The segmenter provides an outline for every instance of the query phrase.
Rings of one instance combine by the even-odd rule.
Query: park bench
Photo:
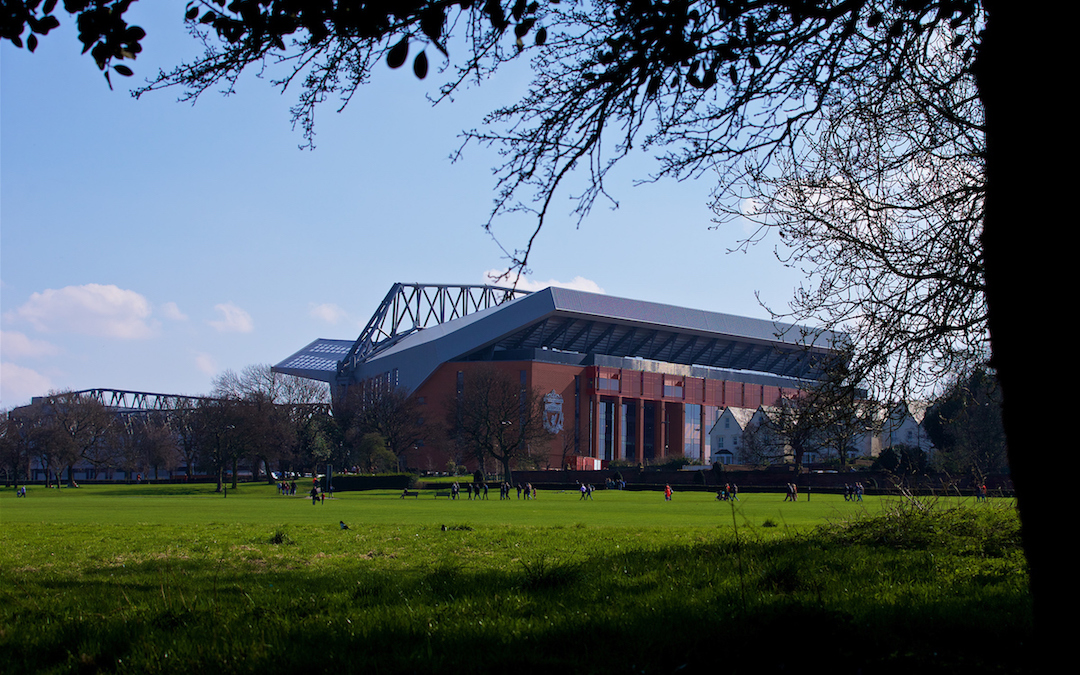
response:
[[[419,491],[412,491],[404,490],[400,498],[404,499],[406,497],[419,497]]]
[[[441,497],[445,497],[450,498],[452,495],[451,491],[437,491],[433,494],[435,498]]]

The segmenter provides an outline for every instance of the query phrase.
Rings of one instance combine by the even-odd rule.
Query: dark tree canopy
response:
[[[939,468],[957,475],[965,475],[982,482],[988,474],[1007,472],[1007,447],[1001,413],[1001,389],[994,374],[983,366],[956,378],[927,412],[924,425],[937,450],[936,462]]]

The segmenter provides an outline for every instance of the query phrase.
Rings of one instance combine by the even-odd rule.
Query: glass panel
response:
[[[699,461],[702,459],[700,446],[701,436],[701,406],[698,404],[684,404],[683,435],[683,454],[685,458]]]
[[[655,458],[656,454],[655,448],[656,420],[656,403],[652,401],[645,401],[642,407],[644,416],[643,423],[644,430],[643,435],[643,453],[645,461],[649,461]]]
[[[597,409],[597,421],[599,436],[598,458],[606,460],[613,460],[614,440],[614,402],[601,400]]]
[[[636,449],[635,438],[637,426],[636,421],[637,406],[635,402],[627,402],[622,404],[621,434],[622,444],[619,454],[619,459],[630,460],[636,460]]]

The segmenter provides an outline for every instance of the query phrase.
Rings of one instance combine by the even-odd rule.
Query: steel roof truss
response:
[[[591,330],[595,323],[592,321],[588,321],[575,335],[566,342],[566,348],[570,351],[580,351],[573,349],[573,346],[580,338]]]
[[[698,336],[692,336],[689,340],[685,341],[682,346],[672,353],[669,360],[673,362],[679,362],[678,360],[682,353],[697,344]]]
[[[600,334],[596,339],[585,348],[584,353],[592,353],[595,349],[602,341],[610,336],[616,328],[616,324],[610,324],[607,329]]]

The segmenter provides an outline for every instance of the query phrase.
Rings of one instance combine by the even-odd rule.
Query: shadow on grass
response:
[[[29,596],[9,604],[0,643],[0,659],[15,671],[124,670],[188,673],[209,668],[263,673],[304,670],[317,661],[319,670],[441,673],[510,671],[779,673],[827,665],[830,673],[1032,672],[1030,603],[1012,522],[987,517],[973,522],[949,512],[936,516],[890,516],[779,539],[748,536],[738,543],[724,535],[712,541],[590,553],[532,552],[501,568],[483,565],[475,557],[448,555],[431,564],[398,559],[392,568],[375,566],[355,555],[350,563],[321,568],[266,568],[263,561],[207,555],[181,560],[146,560],[129,566],[101,565],[74,579],[50,574],[36,580]]]

